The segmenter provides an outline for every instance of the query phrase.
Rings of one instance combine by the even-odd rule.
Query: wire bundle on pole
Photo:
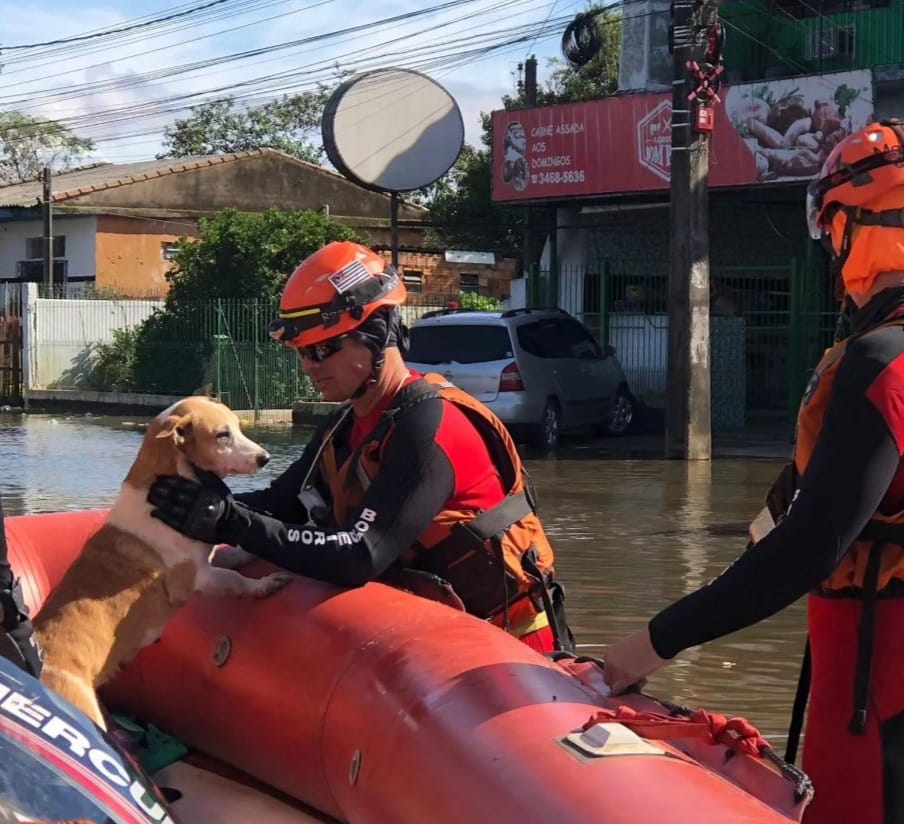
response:
[[[563,34],[561,46],[563,56],[572,68],[576,69],[582,67],[591,61],[602,48],[602,40],[595,13],[580,13],[575,18],[566,28]]]

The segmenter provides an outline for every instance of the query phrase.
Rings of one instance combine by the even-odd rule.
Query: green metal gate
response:
[[[782,265],[711,267],[710,358],[712,381],[713,426],[716,431],[743,429],[754,417],[785,418],[792,425],[808,374],[833,338],[838,310],[821,262],[808,254],[807,259],[793,259]],[[602,260],[599,272],[564,266],[555,271],[535,270],[528,277],[527,300],[532,307],[558,305],[576,316],[603,341],[614,345],[634,394],[651,407],[664,408],[667,388],[668,290],[667,264],[659,271],[630,260]]]

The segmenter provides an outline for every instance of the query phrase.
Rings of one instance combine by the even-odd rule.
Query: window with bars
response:
[[[460,273],[460,292],[467,293],[478,294],[480,285],[479,282],[479,277],[477,274],[467,273]]]
[[[421,270],[405,269],[403,273],[403,282],[408,292],[414,294],[420,294],[423,290],[423,273]]]

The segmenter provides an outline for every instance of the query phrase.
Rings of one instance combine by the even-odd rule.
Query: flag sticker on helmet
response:
[[[355,260],[327,278],[339,294],[344,294],[357,285],[367,280],[372,277],[370,272],[359,260]]]

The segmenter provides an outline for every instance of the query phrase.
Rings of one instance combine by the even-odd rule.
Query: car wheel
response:
[[[550,451],[556,449],[559,443],[560,431],[560,413],[557,403],[553,400],[549,400],[546,405],[542,414],[541,419],[537,429],[535,441],[537,446]]]
[[[634,418],[634,399],[627,387],[622,386],[617,390],[612,409],[603,428],[607,435],[623,435],[629,430]]]

